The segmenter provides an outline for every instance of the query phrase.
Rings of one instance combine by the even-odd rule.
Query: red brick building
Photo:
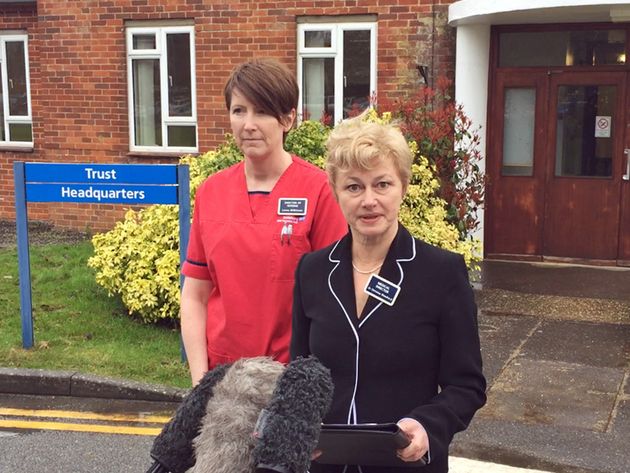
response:
[[[123,0],[70,1],[39,0],[14,2],[0,1],[0,35],[3,100],[6,104],[0,141],[0,218],[14,218],[13,179],[12,161],[116,163],[176,162],[181,154],[206,152],[220,142],[229,127],[221,90],[233,66],[251,57],[276,57],[296,71],[303,89],[302,110],[312,118],[327,112],[339,120],[350,107],[365,106],[372,95],[393,97],[424,83],[417,66],[422,66],[430,79],[438,74],[452,74],[454,66],[452,29],[446,26],[448,2],[437,0],[349,0],[305,1]],[[29,203],[29,219],[47,220],[61,226],[97,229],[109,228],[122,214],[122,206],[102,205]]]
[[[113,163],[175,162],[181,154],[206,152],[222,141],[228,122],[221,91],[232,66],[252,57],[277,57],[294,70],[301,88],[300,111],[307,118],[318,118],[326,113],[338,121],[353,107],[366,107],[371,96],[393,99],[445,75],[455,79],[455,97],[481,131],[481,151],[486,158],[483,166],[488,178],[482,236],[485,257],[594,262],[598,264],[630,265],[630,35],[630,2],[619,0],[331,0],[316,1],[112,0],[0,0],[0,218],[14,218],[12,162],[23,161]],[[29,217],[76,228],[106,229],[122,214],[121,206],[64,204],[29,204]]]

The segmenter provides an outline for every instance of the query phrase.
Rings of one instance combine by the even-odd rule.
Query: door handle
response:
[[[623,174],[622,179],[626,181],[630,180],[630,148],[626,148],[625,150],[624,148],[624,155],[626,155],[626,171],[624,175]]]

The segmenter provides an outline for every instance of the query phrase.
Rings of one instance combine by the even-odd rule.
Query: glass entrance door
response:
[[[623,157],[625,82],[626,73],[562,73],[551,77],[548,118],[549,132],[546,151],[547,161],[547,177],[545,187],[545,207],[543,245],[543,255],[548,256],[597,260],[616,260],[619,242],[621,189],[623,169]]]
[[[497,257],[516,256],[521,259],[539,259],[542,252],[542,239],[544,203],[545,163],[545,127],[547,103],[547,76],[540,73],[501,73],[496,76],[496,91],[491,109],[487,170],[488,180],[488,198],[486,203],[485,248],[487,257]]]
[[[621,202],[620,233],[619,241],[618,264],[625,266],[630,266],[630,72],[626,74],[626,100],[624,124],[625,124],[625,134],[623,154],[621,157],[622,163]]]
[[[559,25],[508,25],[492,27],[492,86],[489,103],[487,162],[486,169],[488,180],[485,221],[484,248],[486,257],[528,259],[583,260],[630,266],[630,67],[628,62],[630,27],[624,24],[563,24]]]

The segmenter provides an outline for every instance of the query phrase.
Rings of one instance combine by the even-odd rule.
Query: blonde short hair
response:
[[[372,169],[383,159],[391,159],[397,170],[405,191],[410,181],[413,156],[407,142],[399,128],[393,124],[387,124],[364,121],[360,116],[342,122],[332,130],[326,143],[327,153],[326,170],[329,180],[334,188],[338,171],[356,168],[365,170]]]

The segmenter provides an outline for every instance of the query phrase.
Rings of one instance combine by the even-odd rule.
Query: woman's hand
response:
[[[410,418],[404,418],[397,423],[400,428],[410,440],[410,444],[406,447],[397,451],[397,456],[402,460],[406,462],[414,462],[419,460],[426,454],[429,449],[429,441],[427,432],[419,422]]]
[[[316,459],[320,456],[322,455],[323,451],[318,449],[315,449],[311,454],[311,461],[315,460]]]

